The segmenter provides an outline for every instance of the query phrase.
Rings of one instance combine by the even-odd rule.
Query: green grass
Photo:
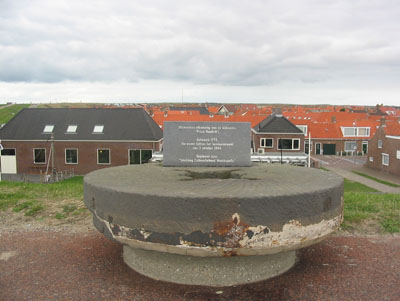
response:
[[[357,228],[357,224],[366,220],[374,220],[378,222],[382,228],[383,231],[391,233],[400,232],[400,194],[392,194],[372,193],[373,189],[359,183],[350,181],[345,179],[344,208],[344,218],[343,229],[352,229]]]
[[[347,192],[366,192],[364,193],[373,192],[377,192],[379,191],[375,189],[365,185],[358,182],[353,181],[346,179],[344,179],[344,191]]]
[[[57,213],[55,216],[56,219],[64,219],[67,217],[65,215],[61,213]]]
[[[64,205],[63,208],[63,212],[68,213],[75,211],[77,208],[75,205]]]
[[[353,170],[351,171],[356,174],[364,177],[377,182],[388,186],[395,187],[400,187],[400,185],[383,180],[379,179],[363,173]]]
[[[16,205],[13,209],[14,212],[19,212],[25,209],[29,208],[33,206],[33,202],[31,201],[26,201]]]
[[[33,216],[44,209],[44,207],[38,200],[34,200],[32,201],[26,201],[18,203],[13,209],[14,212],[18,212],[25,211],[24,215],[27,216]]]
[[[16,193],[9,191],[9,192],[1,190],[0,195],[0,210],[4,210],[8,208],[17,204],[19,200],[24,199],[25,199],[29,196],[26,193],[22,192],[14,192]],[[0,187],[1,189],[1,185]]]
[[[400,232],[400,216],[395,214],[387,214],[381,221],[380,223],[385,230],[386,232],[393,233]]]
[[[24,108],[30,107],[29,106],[29,104],[16,104],[8,107],[0,108],[0,124],[4,124],[6,123],[15,116],[18,112]]]
[[[30,183],[12,182],[4,181],[0,182],[0,210],[5,210],[16,205],[17,211],[22,210],[24,206],[28,206],[30,202],[38,203],[49,202],[56,202],[68,199],[83,201],[83,176],[77,176],[60,182],[47,184],[39,183]],[[72,207],[69,207],[64,210],[71,210]],[[34,210],[38,211],[38,207]]]
[[[27,210],[24,215],[27,216],[33,216],[35,215],[44,208],[42,205],[36,205],[32,207]]]

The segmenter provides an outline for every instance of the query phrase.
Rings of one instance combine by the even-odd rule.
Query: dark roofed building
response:
[[[272,114],[255,126],[252,130],[252,139],[253,151],[260,154],[269,153],[280,153],[281,151],[292,154],[297,153],[304,154],[304,132],[280,114]]]
[[[237,110],[237,106],[235,105],[230,105],[224,104],[226,105],[221,105],[219,109],[218,110],[217,114],[224,115],[233,115]]]
[[[86,108],[82,109],[23,109],[0,130],[0,137],[3,148],[1,161],[3,174],[28,174],[43,173],[53,168],[58,171],[74,169],[75,174],[84,174],[103,167],[145,163],[150,159],[154,151],[159,151],[162,140],[162,131],[149,115],[141,108],[123,109]],[[50,151],[52,143],[54,147],[54,152]],[[54,162],[54,167],[49,163]]]
[[[44,132],[46,126],[53,127],[51,132],[56,140],[111,140],[126,141],[130,140],[149,141],[160,140],[162,137],[162,131],[149,115],[144,110],[139,108],[131,109],[123,109],[117,108],[113,109],[95,108],[71,109],[48,109],[24,109],[8,123],[4,127],[0,133],[1,139],[6,140],[10,139],[15,140],[47,140],[49,133]],[[94,126],[98,126],[96,132]]]
[[[281,115],[275,114],[271,114],[270,116],[265,119],[253,128],[256,132],[261,133],[274,133],[295,134],[301,134],[303,133],[297,126],[292,123],[287,119]]]
[[[200,115],[209,115],[210,113],[206,107],[180,107],[174,106],[169,108],[170,111],[195,111],[200,113]]]

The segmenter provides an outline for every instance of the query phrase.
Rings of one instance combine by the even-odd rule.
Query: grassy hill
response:
[[[106,104],[100,103],[46,103],[42,104],[39,104],[38,103],[37,108],[93,108],[102,107]]]
[[[6,123],[15,116],[18,112],[24,108],[30,107],[29,106],[29,104],[14,104],[16,105],[6,106],[0,106],[0,125]]]

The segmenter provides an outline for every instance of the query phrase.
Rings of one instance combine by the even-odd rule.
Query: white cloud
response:
[[[0,0],[0,85],[6,88],[0,94],[1,98],[12,97],[8,94],[9,88],[23,82],[38,87],[43,83],[51,83],[58,89],[75,85],[79,91],[86,85],[89,92],[93,86],[109,86],[120,87],[122,83],[145,87],[147,83],[159,82],[178,90],[182,84],[194,86],[196,91],[203,91],[212,86],[216,98],[229,88],[242,91],[243,97],[249,94],[245,91],[274,91],[277,99],[284,98],[287,92],[282,89],[289,86],[300,86],[302,91],[322,91],[332,85],[343,91],[374,82],[376,91],[391,91],[390,101],[398,96],[395,84],[399,77],[400,42],[397,37],[400,30],[400,24],[397,20],[400,10],[399,1],[349,1],[345,0],[329,1],[312,0],[302,1],[141,1],[56,1],[44,0],[22,1]],[[74,95],[84,100],[93,98],[98,93]],[[262,99],[263,95],[254,96],[251,92],[250,99]],[[148,92],[155,99],[159,97],[153,90]]]

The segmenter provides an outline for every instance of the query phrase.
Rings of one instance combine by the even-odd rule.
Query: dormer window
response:
[[[52,133],[54,128],[54,125],[45,125],[43,132],[44,133]]]
[[[307,135],[307,131],[308,127],[307,125],[296,125],[296,127],[300,129],[304,134],[305,136]]]
[[[72,134],[70,133],[76,133],[77,129],[77,125],[68,125],[66,133]]]
[[[95,125],[93,131],[94,134],[99,134],[103,133],[104,125]]]
[[[370,128],[368,127],[341,127],[342,131],[344,137],[369,137],[370,133]]]

